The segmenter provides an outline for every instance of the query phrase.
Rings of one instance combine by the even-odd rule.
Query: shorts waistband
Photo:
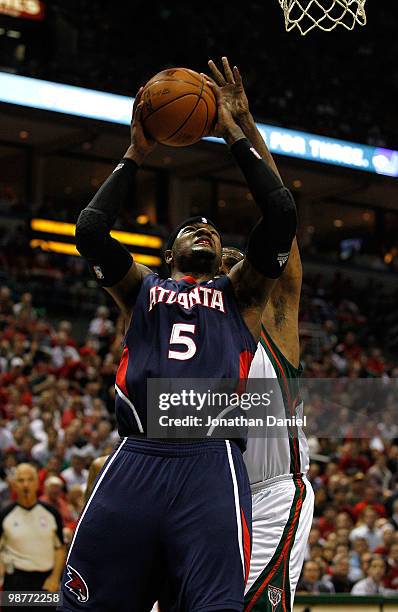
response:
[[[176,441],[170,442],[166,440],[158,440],[135,437],[127,437],[121,439],[116,448],[123,446],[123,450],[145,454],[152,455],[171,457],[190,456],[208,452],[226,452],[227,445],[225,440],[215,439],[188,441]],[[231,452],[243,455],[237,444],[230,440]]]
[[[294,481],[301,480],[306,482],[307,480],[305,474],[301,473],[299,474],[287,474],[268,479],[259,483],[251,484],[251,492],[256,493],[272,485],[280,482],[289,481]]]

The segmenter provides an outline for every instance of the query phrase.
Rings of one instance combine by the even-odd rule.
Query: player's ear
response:
[[[166,264],[171,265],[171,263],[173,259],[172,250],[169,249],[164,252],[164,257]]]

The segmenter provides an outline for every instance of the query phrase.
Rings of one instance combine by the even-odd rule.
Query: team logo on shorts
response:
[[[268,588],[268,598],[272,606],[272,612],[275,612],[277,607],[281,601],[282,597],[283,590],[278,588],[271,585],[269,585]]]
[[[65,584],[65,586],[69,591],[75,595],[79,602],[87,602],[89,597],[89,593],[87,585],[85,581],[79,573],[72,567],[68,563],[67,568],[67,575],[69,579]]]

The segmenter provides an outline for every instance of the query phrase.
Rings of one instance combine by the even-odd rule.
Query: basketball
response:
[[[144,129],[153,139],[162,144],[175,147],[189,146],[197,142],[204,136],[208,135],[215,121],[216,113],[216,102],[214,94],[204,78],[198,72],[185,68],[174,68],[159,72],[146,83],[142,96],[144,104],[142,112],[142,118]]]

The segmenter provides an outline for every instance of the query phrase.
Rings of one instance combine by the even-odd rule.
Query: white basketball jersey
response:
[[[302,427],[296,426],[282,426],[278,424],[267,428],[262,437],[252,437],[248,436],[247,447],[244,457],[251,485],[255,485],[271,479],[290,474],[305,474],[309,468],[309,451],[307,441]],[[298,380],[301,372],[290,364],[279,350],[263,327],[260,341],[249,371],[249,378],[262,379],[278,379],[280,392],[279,397],[274,397],[270,405],[264,409],[265,414],[284,420],[293,416],[297,419],[303,418],[303,404],[297,399],[298,393]],[[270,419],[273,424],[276,419]],[[248,381],[248,390],[251,388]]]

